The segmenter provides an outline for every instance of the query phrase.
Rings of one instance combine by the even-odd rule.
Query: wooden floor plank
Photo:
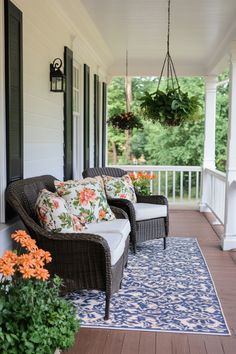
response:
[[[156,350],[156,342],[155,344],[156,339],[155,332],[141,332],[140,338],[139,349],[138,354],[155,354]]]
[[[188,338],[187,334],[173,334],[172,337],[172,353],[175,354],[190,354],[190,351]]]
[[[224,353],[225,354],[235,354],[236,352],[236,338],[222,338],[221,340]]]
[[[189,346],[190,350],[190,354],[207,354],[204,339],[204,335],[189,335],[188,338]]]
[[[156,354],[164,354],[169,353],[167,354],[172,354],[172,334],[170,333],[156,333]]]
[[[155,354],[183,354],[187,353],[194,354],[236,354],[236,283],[235,279],[236,269],[236,252],[223,252],[220,247],[220,241],[213,229],[203,214],[196,211],[172,211],[170,214],[170,236],[187,237],[193,237],[197,239],[206,260],[212,276],[229,326],[231,331],[231,336],[219,336],[161,333],[155,333]],[[144,350],[150,341],[151,354],[153,354],[153,336],[146,332],[130,331],[110,330],[102,329],[98,330],[82,328],[79,332],[74,347],[66,353],[71,354],[135,354],[150,353]]]
[[[122,354],[137,354],[139,349],[139,345],[141,332],[135,331],[128,331],[125,333],[124,342],[123,340]]]
[[[65,353],[74,354],[92,354],[103,353],[104,348],[105,346],[106,338],[109,332],[110,331],[104,331],[101,329],[91,329],[88,331],[87,329],[81,328],[76,339],[76,343],[72,349]]]
[[[208,336],[206,337],[205,338],[205,344],[207,352],[207,354],[224,354],[223,347],[221,343],[221,338],[220,340],[219,336]]]
[[[107,336],[106,341],[104,348],[103,354],[120,354],[122,351],[125,334],[125,332],[120,330],[118,331],[114,330],[110,330],[110,331]]]

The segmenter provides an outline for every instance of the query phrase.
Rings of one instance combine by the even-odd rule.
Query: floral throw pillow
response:
[[[130,200],[132,202],[136,204],[137,200],[134,187],[131,179],[129,175],[125,175],[121,177],[116,177],[102,175],[106,192],[108,198],[118,198]]]
[[[85,227],[85,222],[82,218],[78,218],[78,217],[70,213],[66,204],[65,200],[57,195],[45,189],[40,191],[37,199],[35,207],[38,218],[42,227],[49,231],[57,232],[62,233],[74,233],[81,232]]]
[[[101,177],[99,178],[86,178],[82,180],[72,180],[63,182],[55,181],[55,187],[58,194],[66,201],[68,206],[71,213],[78,216],[82,216],[85,220],[86,223],[98,222],[103,221],[113,220],[115,217],[108,204],[103,184]]]

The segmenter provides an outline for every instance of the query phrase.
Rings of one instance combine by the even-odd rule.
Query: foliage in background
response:
[[[229,100],[229,84],[226,82],[225,84],[218,87],[217,92],[216,116],[216,165],[219,170],[225,172],[227,155],[227,138],[228,122]],[[219,81],[223,81],[228,79],[228,71],[226,71],[221,75],[219,77]]]
[[[131,164],[136,161],[143,155],[147,165],[202,165],[203,157],[204,129],[204,79],[197,77],[191,78],[179,78],[180,85],[182,91],[187,92],[191,95],[199,95],[202,108],[200,113],[202,117],[199,121],[188,122],[178,127],[167,128],[158,123],[154,124],[143,119],[144,129],[140,131],[133,129],[131,141],[132,154],[133,158],[127,161],[124,151],[125,141],[125,135],[117,129],[108,128],[108,160],[110,164]],[[216,144],[216,164],[218,169],[224,171],[225,167],[227,143],[228,107],[228,85],[218,87],[217,102]],[[109,87],[108,96],[108,112],[109,116],[125,109],[125,91],[124,78],[118,77],[113,79]],[[150,77],[136,77],[132,79],[132,90],[133,94],[132,111],[141,117],[144,117],[140,111],[140,99],[144,94],[145,91],[152,92],[156,89],[158,78]],[[227,72],[219,78],[221,80],[227,79]],[[160,86],[161,90],[165,85],[164,79]]]

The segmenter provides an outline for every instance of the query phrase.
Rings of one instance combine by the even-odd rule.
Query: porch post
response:
[[[202,199],[200,209],[201,213],[207,211],[207,207],[206,205],[208,198],[208,194],[210,190],[210,178],[209,174],[205,173],[205,169],[207,168],[211,169],[215,169],[215,130],[216,108],[216,100],[217,80],[217,76],[206,76],[205,79],[205,127],[204,150],[203,168],[202,187]]]
[[[236,94],[236,42],[233,42],[231,47],[230,58],[230,82],[229,105],[229,119],[228,132],[227,159],[226,174],[225,197],[225,210],[224,231],[224,235],[222,241],[222,246],[223,250],[228,250],[236,248],[236,181],[236,102],[235,98]]]

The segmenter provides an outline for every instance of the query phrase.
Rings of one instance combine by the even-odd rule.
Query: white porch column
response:
[[[236,248],[236,98],[235,100],[236,94],[236,42],[233,42],[231,47],[230,60],[230,82],[229,105],[229,114],[228,137],[228,150],[227,155],[226,178],[226,190],[225,205],[224,236],[222,240],[222,246],[223,250],[228,250]]]
[[[210,191],[210,179],[209,181],[210,176],[205,173],[204,170],[206,168],[215,169],[215,130],[216,108],[216,100],[217,80],[217,76],[206,76],[205,79],[205,127],[204,150],[203,168],[202,189],[202,199],[200,209],[201,212],[207,211],[206,205],[208,198],[208,194]]]

